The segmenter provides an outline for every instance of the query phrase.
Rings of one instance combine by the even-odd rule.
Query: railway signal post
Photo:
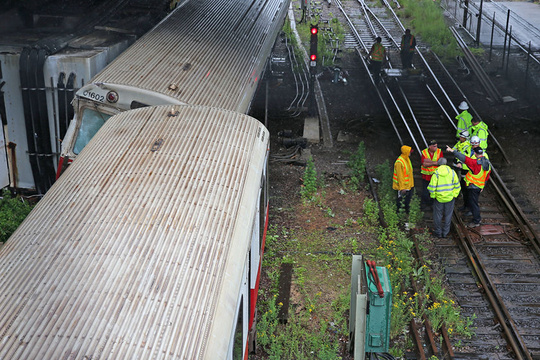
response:
[[[310,115],[315,115],[314,83],[317,65],[317,61],[318,33],[318,25],[311,25],[310,32],[311,33],[310,38],[310,54],[309,58],[310,74],[310,102],[309,111]]]

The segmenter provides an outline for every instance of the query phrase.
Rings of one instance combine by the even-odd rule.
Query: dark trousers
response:
[[[398,213],[402,205],[405,207],[403,208],[408,215],[410,207],[410,202],[412,197],[412,189],[408,191],[404,194],[406,195],[402,196],[399,190],[397,193],[397,203],[396,201],[397,208]]]
[[[377,61],[371,60],[370,67],[370,69],[373,75],[373,79],[376,85],[377,84],[378,84],[380,80],[380,74],[382,65],[382,61]]]
[[[428,186],[430,182],[430,181],[423,179],[422,180],[422,186],[421,203],[421,207],[432,206],[433,204],[433,200],[430,196],[430,194],[428,190]]]
[[[477,224],[481,223],[481,218],[479,204],[479,197],[481,190],[480,188],[468,186],[470,187],[467,188],[468,204],[473,216],[473,222]]]
[[[401,59],[402,63],[403,69],[407,69],[412,67],[412,61],[414,53],[409,51],[401,51],[400,54]]]
[[[470,209],[470,207],[468,203],[469,199],[469,193],[468,191],[466,182],[464,177],[462,177],[460,181],[460,183],[462,191],[461,191],[463,195],[463,207],[466,209]],[[462,190],[465,189],[464,191]]]
[[[455,200],[453,198],[450,202],[442,203],[435,199],[433,203],[433,218],[434,226],[433,231],[434,235],[438,237],[442,236],[445,237],[449,234],[451,225],[451,221]]]

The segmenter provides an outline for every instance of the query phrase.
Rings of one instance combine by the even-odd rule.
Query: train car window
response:
[[[240,302],[240,304],[238,313],[238,317],[234,337],[233,353],[232,359],[237,360],[242,360],[244,352],[243,339],[243,296]]]
[[[130,105],[130,109],[135,109],[149,106],[149,105],[136,101],[132,101]]]
[[[75,154],[79,154],[84,147],[103,125],[107,119],[113,115],[102,113],[93,109],[85,108],[83,112],[80,129],[79,129],[73,151]]]

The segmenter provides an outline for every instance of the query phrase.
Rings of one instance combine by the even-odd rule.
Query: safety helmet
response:
[[[464,137],[464,138],[468,139],[470,134],[469,133],[467,130],[464,130],[460,132],[460,137]]]
[[[472,136],[470,140],[471,145],[479,145],[480,143],[480,138],[477,136]]]
[[[468,104],[464,101],[462,101],[459,106],[459,109],[462,110],[468,110],[469,108]]]

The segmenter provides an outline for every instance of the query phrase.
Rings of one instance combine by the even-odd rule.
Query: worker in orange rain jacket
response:
[[[405,212],[409,214],[409,207],[412,195],[412,190],[414,186],[413,171],[411,162],[409,157],[412,151],[411,147],[405,145],[401,147],[401,154],[394,163],[393,184],[393,189],[397,191],[397,211],[399,212],[403,202]]]

